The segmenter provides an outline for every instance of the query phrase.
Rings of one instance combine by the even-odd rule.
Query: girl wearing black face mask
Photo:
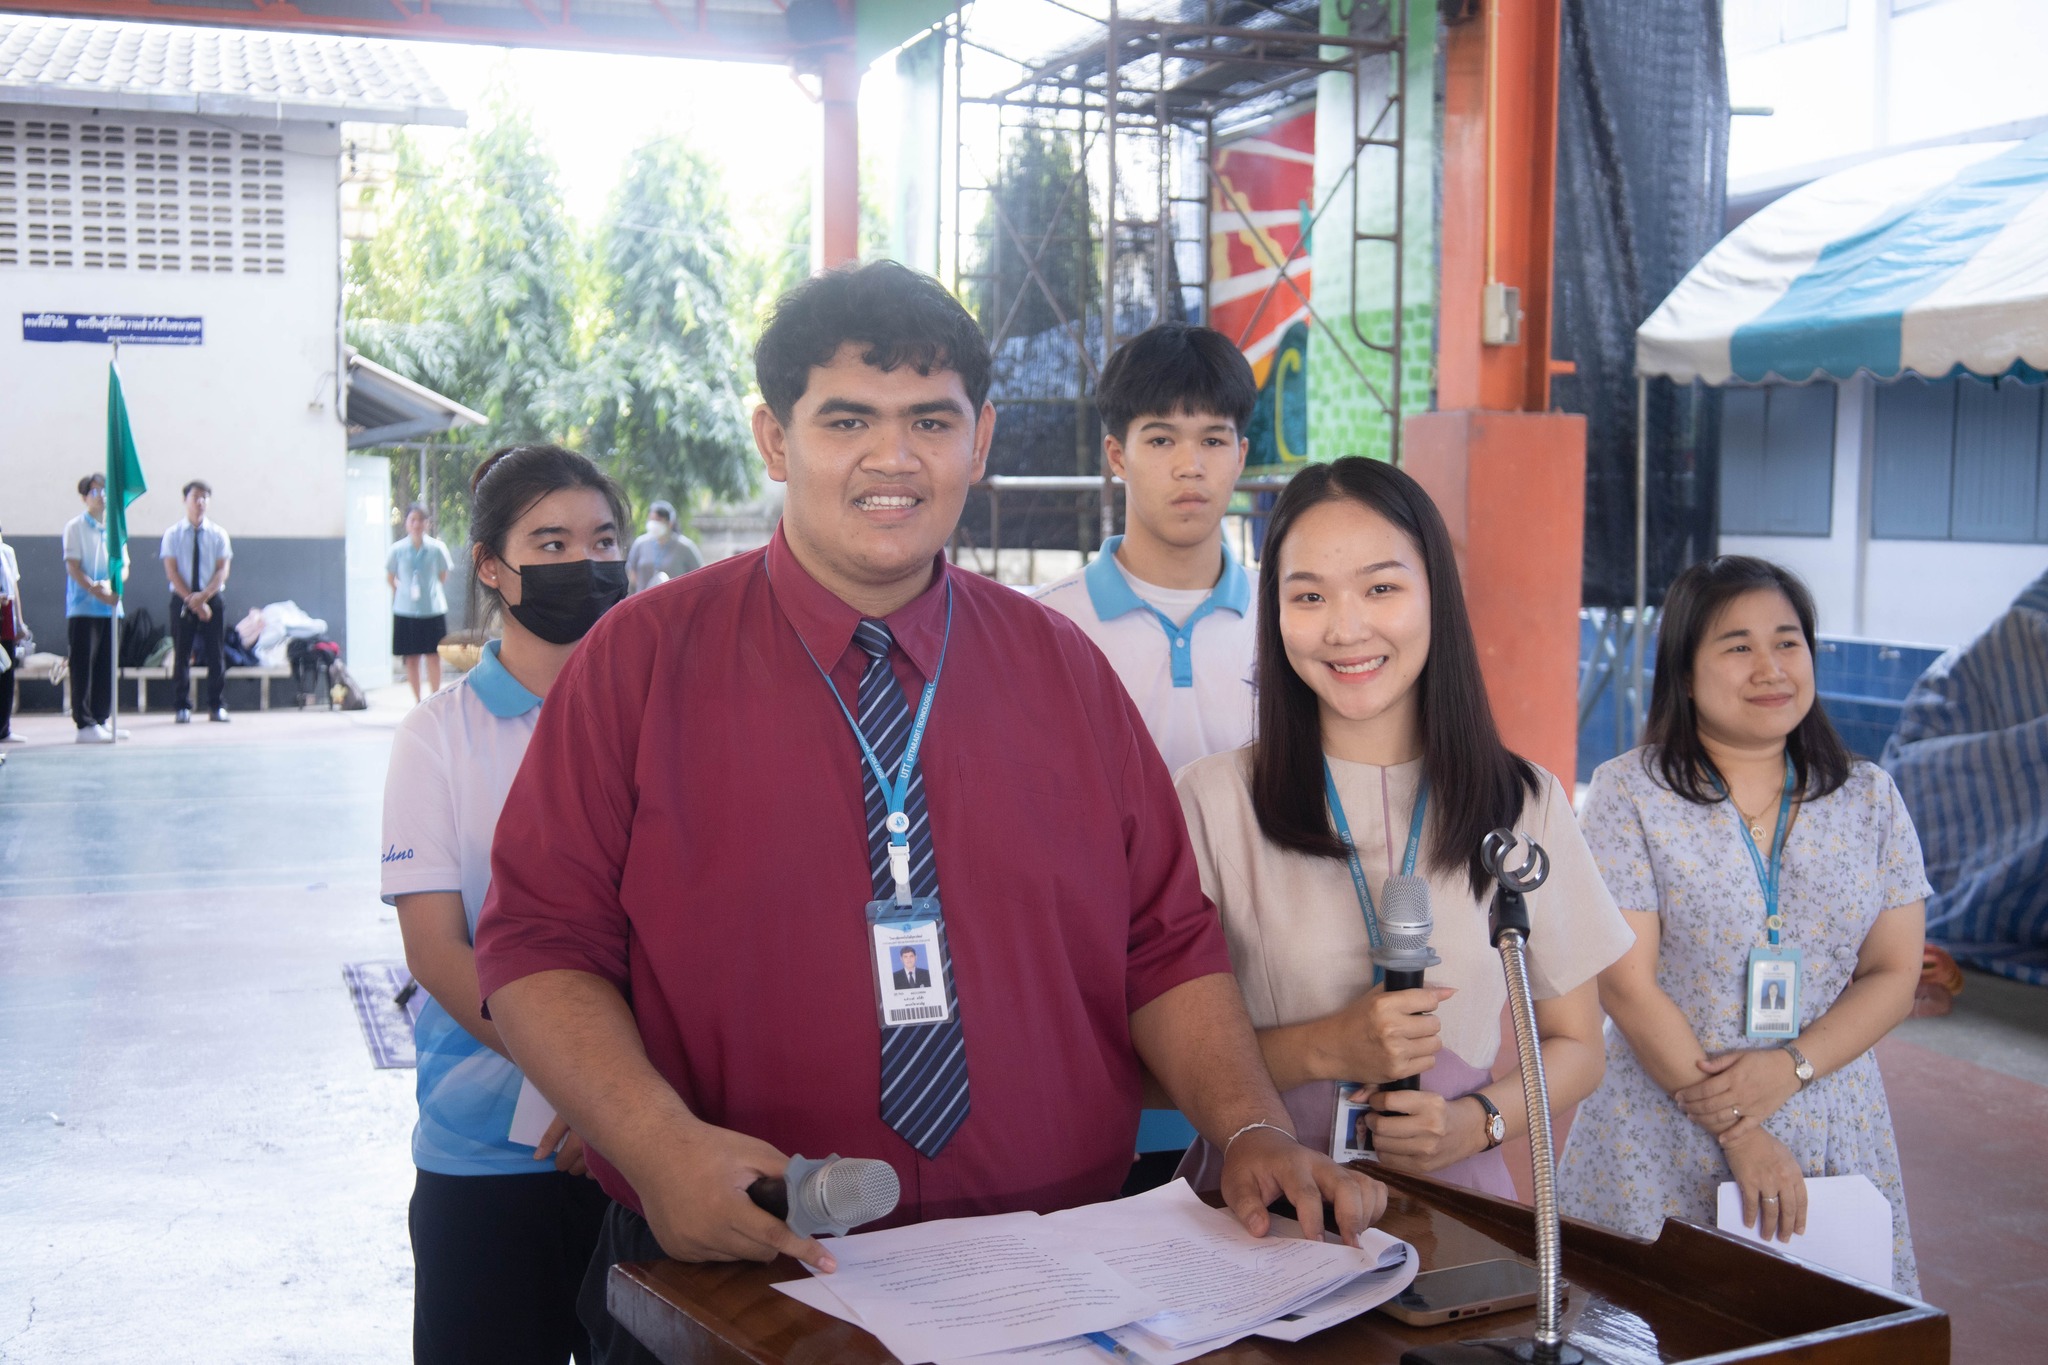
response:
[[[428,999],[415,1024],[420,1118],[412,1146],[418,1175],[409,1218],[415,1261],[414,1359],[419,1362],[555,1365],[590,1354],[574,1305],[609,1200],[586,1172],[581,1142],[527,1086],[492,1024],[482,1016],[472,943],[488,885],[494,828],[549,689],[592,624],[626,594],[621,530],[629,521],[620,491],[590,460],[555,446],[521,446],[492,455],[472,477],[472,621],[500,620],[503,633],[459,684],[429,698],[408,716],[395,737],[386,790],[382,893],[397,909],[409,966]]]

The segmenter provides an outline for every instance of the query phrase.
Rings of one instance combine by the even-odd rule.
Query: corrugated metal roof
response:
[[[461,125],[465,121],[412,53],[390,43],[340,37],[0,15],[0,102],[240,117]]]

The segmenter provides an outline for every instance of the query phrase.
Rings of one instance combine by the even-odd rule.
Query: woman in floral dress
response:
[[[1712,1226],[1721,1182],[1740,1186],[1745,1224],[1782,1241],[1806,1229],[1806,1178],[1863,1173],[1892,1203],[1895,1290],[1919,1292],[1897,1149],[1873,1046],[1909,1013],[1921,965],[1927,886],[1917,834],[1889,776],[1851,756],[1814,700],[1814,604],[1792,574],[1761,559],[1727,556],[1688,568],[1667,595],[1645,745],[1598,768],[1580,820],[1606,883],[1636,932],[1636,946],[1600,976],[1600,996],[1608,1015],[1606,1080],[1574,1121],[1559,1178],[1566,1213],[1650,1238],[1670,1216]],[[1789,1011],[1772,1012],[1773,982],[1789,995]]]

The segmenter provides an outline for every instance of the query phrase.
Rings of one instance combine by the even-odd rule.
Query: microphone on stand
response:
[[[1387,992],[1422,988],[1426,969],[1441,962],[1439,955],[1428,945],[1433,926],[1430,886],[1424,877],[1413,875],[1390,875],[1381,893],[1378,918],[1381,932],[1381,946],[1373,951],[1373,959],[1383,972]],[[1383,1084],[1379,1090],[1419,1090],[1419,1077],[1413,1076]]]
[[[900,1180],[894,1168],[885,1160],[838,1157],[837,1153],[818,1161],[792,1155],[785,1177],[762,1177],[748,1186],[747,1195],[759,1208],[784,1221],[800,1236],[843,1235],[853,1227],[879,1219],[893,1212],[900,1198]]]

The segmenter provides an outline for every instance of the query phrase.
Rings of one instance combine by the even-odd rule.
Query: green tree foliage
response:
[[[487,450],[518,441],[556,441],[583,450],[608,468],[639,501],[668,497],[686,515],[699,496],[733,499],[749,491],[755,468],[744,403],[757,302],[750,282],[766,277],[763,265],[740,252],[715,173],[673,141],[658,141],[635,155],[607,218],[594,235],[580,234],[564,211],[555,168],[524,112],[500,95],[486,122],[451,158],[436,164],[411,141],[400,139],[398,189],[385,225],[374,240],[354,246],[347,267],[346,336],[362,354],[489,416],[490,425],[445,433],[423,463],[415,455],[393,460],[394,501],[428,500],[446,536],[464,531],[468,474]]]
[[[647,499],[680,488],[707,490],[718,498],[735,498],[747,489],[753,464],[751,439],[745,423],[745,376],[750,372],[732,318],[755,302],[730,286],[740,282],[731,267],[733,233],[716,173],[677,139],[664,137],[634,153],[603,226],[598,260],[604,292],[604,312],[581,376],[590,416],[589,441],[597,449],[633,453],[618,468],[633,493]]]
[[[1032,261],[1069,323],[1086,318],[1100,294],[1086,185],[1080,185],[1073,133],[1030,125],[1016,130],[1004,150],[1001,176],[982,223],[983,274],[972,290],[976,313],[991,336],[1006,326],[1006,335],[1031,335],[1059,325],[1058,314],[1030,270]]]

